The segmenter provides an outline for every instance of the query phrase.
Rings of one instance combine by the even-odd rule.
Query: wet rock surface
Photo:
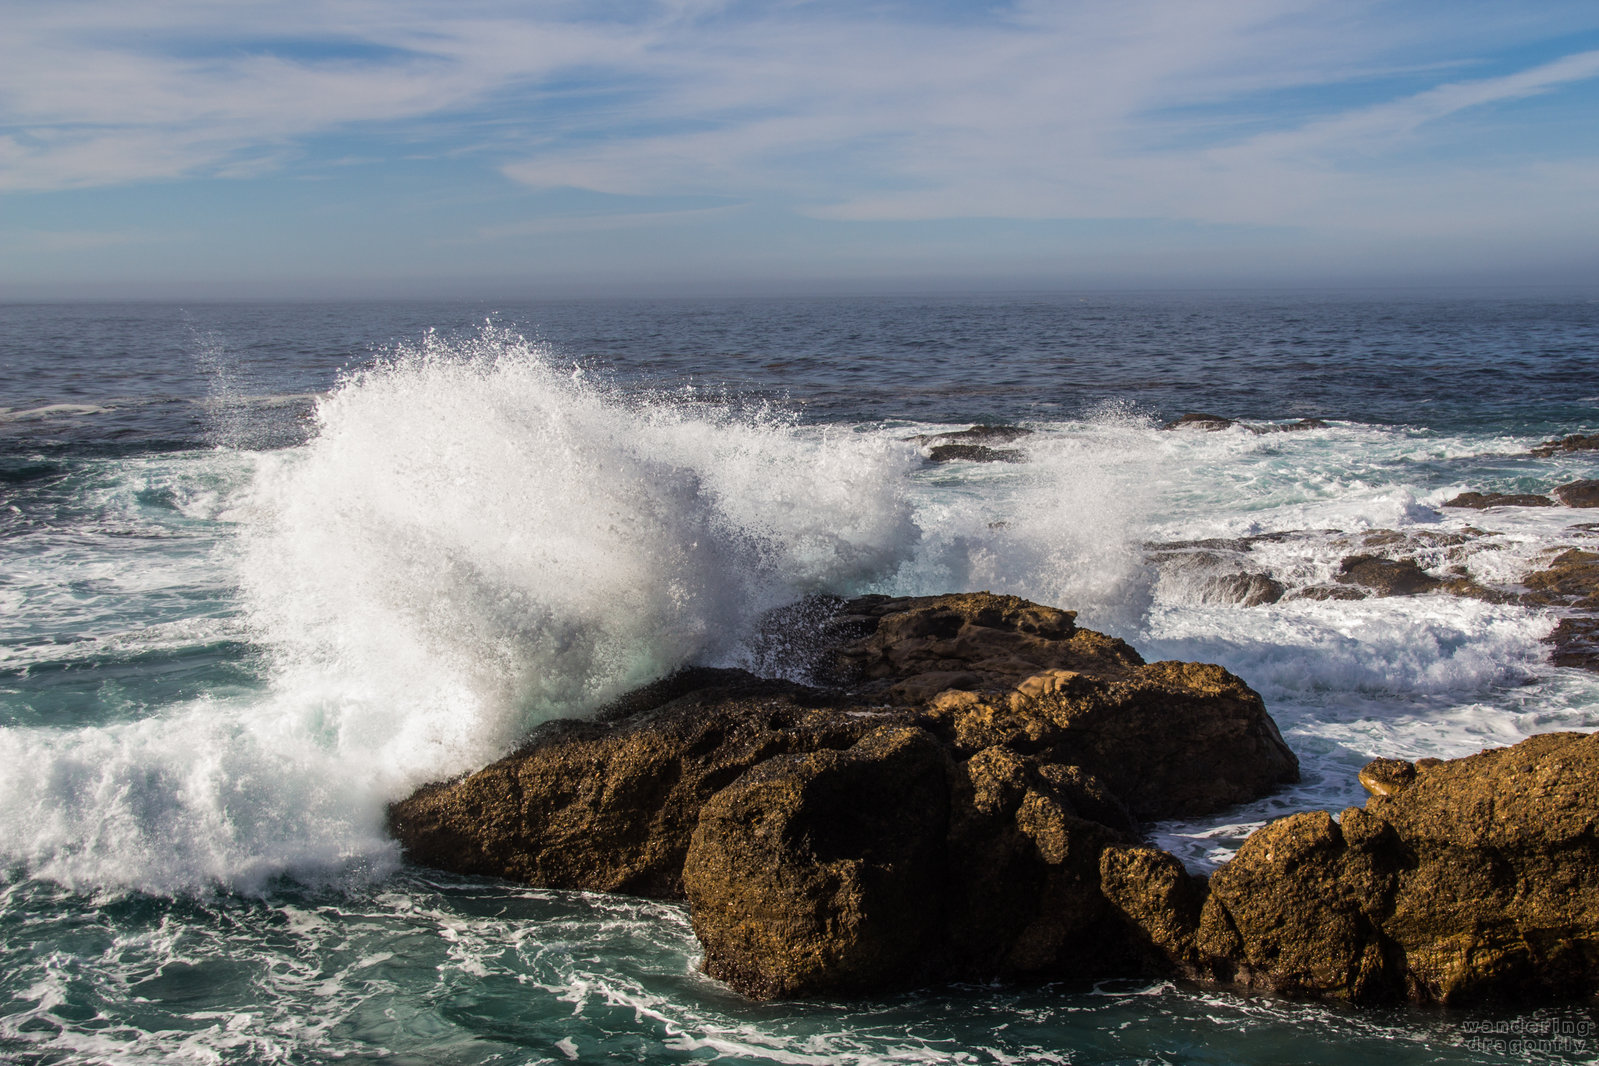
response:
[[[975,425],[966,430],[935,434],[925,434],[910,438],[920,445],[928,446],[927,457],[929,461],[939,463],[956,461],[977,462],[1023,462],[1026,457],[1024,452],[1013,448],[996,448],[991,445],[1008,443],[1033,434],[1033,430],[1018,425]]]
[[[1191,411],[1162,425],[1161,429],[1166,431],[1192,429],[1212,432],[1227,429],[1239,424],[1236,420],[1220,416]]]
[[[1551,457],[1560,453],[1582,451],[1599,450],[1599,434],[1572,434],[1565,437],[1548,441],[1530,450],[1531,455],[1541,457]]]
[[[982,462],[1021,462],[1025,457],[1021,451],[1013,449],[997,449],[981,445],[965,444],[940,444],[929,449],[927,458],[934,463],[957,461]]]
[[[1208,431],[1218,431],[1235,427],[1240,427],[1254,434],[1262,434],[1282,432],[1298,432],[1331,428],[1331,424],[1319,418],[1304,418],[1293,422],[1279,423],[1251,424],[1217,415],[1194,412],[1185,414],[1162,425],[1161,430],[1194,429]]]
[[[1004,424],[983,424],[973,426],[966,430],[935,434],[921,435],[914,438],[918,443],[931,444],[980,444],[1007,443],[1033,434],[1033,430],[1020,426]]]
[[[1588,479],[1573,482],[1556,487],[1552,492],[1559,502],[1568,507],[1581,508],[1599,507],[1599,479]]]
[[[463,779],[426,787],[390,810],[390,826],[413,862],[536,884],[688,898],[708,972],[757,997],[887,988],[956,977],[1092,975],[1136,970],[1142,963],[1099,888],[1100,852],[1109,845],[1133,845],[1139,820],[1210,811],[1266,793],[1297,775],[1297,764],[1255,693],[1218,666],[1144,661],[1126,643],[1076,626],[1072,614],[1009,597],[973,594],[917,599],[874,597],[801,606],[776,622],[804,629],[785,641],[819,683],[764,680],[740,671],[690,671],[642,691],[597,720],[547,724],[518,753]]]
[[[1520,494],[1467,492],[1458,495],[1443,503],[1441,507],[1483,510],[1494,507],[1516,506],[1521,507],[1545,507],[1555,505],[1549,497],[1538,494]]]
[[[1558,607],[1573,612],[1558,622],[1545,641],[1552,646],[1551,660],[1554,664],[1599,672],[1599,553],[1573,548],[1555,554],[1544,566],[1522,578],[1526,590],[1521,601],[1530,605]]]
[[[1267,573],[1251,567],[1248,558],[1248,545],[1238,542],[1215,541],[1191,544],[1149,546],[1150,557],[1166,580],[1181,582],[1187,589],[1187,599],[1195,599],[1203,603],[1230,604],[1245,607],[1274,603],[1283,598],[1287,587]]]
[[[1355,555],[1342,559],[1336,579],[1341,584],[1360,586],[1379,596],[1395,596],[1414,595],[1434,590],[1442,584],[1441,580],[1429,574],[1413,560],[1397,560],[1368,555]]]
[[[1008,597],[974,595],[809,601],[772,617],[787,662],[804,664],[816,683],[762,679],[738,670],[690,670],[637,692],[594,721],[547,724],[517,753],[469,777],[428,787],[390,809],[391,827],[415,862],[546,885],[687,898],[708,973],[755,998],[866,993],[949,979],[1175,976],[1208,986],[1367,1002],[1467,1003],[1583,997],[1599,992],[1599,736],[1553,733],[1456,761],[1376,759],[1360,775],[1371,796],[1363,808],[1290,815],[1249,836],[1233,860],[1205,878],[1137,838],[1143,820],[1216,810],[1294,778],[1297,766],[1253,691],[1218,666],[1146,662],[1126,643],[1076,626],[1072,614]],[[1571,551],[1554,559],[1532,591],[1561,602],[1590,595],[1595,554]]]
[[[1233,860],[1212,875],[1188,956],[1181,954],[1188,928],[1176,920],[1172,963],[1199,978],[1300,996],[1445,1004],[1586,997],[1599,987],[1599,736],[1556,732],[1462,759],[1413,765],[1391,760],[1367,771],[1377,791],[1362,808],[1347,808],[1337,820],[1325,812],[1307,812],[1276,821],[1249,837]]]

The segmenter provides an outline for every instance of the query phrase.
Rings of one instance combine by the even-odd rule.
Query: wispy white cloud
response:
[[[1409,136],[1425,123],[1445,118],[1469,109],[1529,97],[1566,85],[1599,77],[1599,50],[1576,53],[1503,76],[1451,82],[1388,102],[1349,110],[1330,118],[1309,122],[1292,130],[1260,136],[1242,147],[1245,152],[1274,155],[1339,151],[1371,154],[1392,146],[1396,139]]]
[[[90,251],[121,245],[140,243],[161,238],[144,231],[128,230],[27,230],[9,235],[6,243],[13,253],[28,254]]]
[[[207,0],[75,0],[71,3],[10,5],[0,43],[0,192],[94,187],[136,181],[301,171],[312,138],[356,129],[391,141],[393,156],[471,151],[520,185],[638,196],[710,196],[771,203],[816,218],[851,221],[974,218],[1176,219],[1204,223],[1443,235],[1464,225],[1556,228],[1594,194],[1599,161],[1572,149],[1525,147],[1501,156],[1472,143],[1474,116],[1541,95],[1593,90],[1599,50],[1490,67],[1484,57],[1599,25],[1591,6],[1551,0],[1532,13],[1519,4],[1403,4],[1374,0],[1023,0],[1006,6],[976,5],[958,18],[911,6],[651,0],[616,5],[498,0],[294,0],[217,5]],[[527,220],[485,233],[530,235],[624,222]],[[339,147],[320,167],[381,152],[380,146]],[[467,127],[485,130],[479,144],[460,141]]]
[[[744,209],[744,205],[733,204],[662,211],[634,211],[572,215],[557,215],[479,227],[473,241],[489,241],[555,234],[604,232],[692,224],[736,213]]]
[[[573,186],[615,193],[725,193],[782,195],[814,217],[852,221],[966,218],[1164,218],[1269,225],[1431,225],[1447,203],[1469,213],[1542,181],[1544,160],[1533,154],[1506,161],[1468,150],[1455,161],[1405,169],[1403,155],[1424,143],[1424,128],[1475,108],[1549,92],[1599,75],[1595,54],[1584,52],[1496,77],[1461,77],[1475,60],[1426,58],[1371,30],[1380,5],[1261,0],[1173,5],[1132,1],[1115,4],[1027,4],[979,25],[906,24],[834,17],[734,25],[668,56],[682,62],[653,100],[639,132],[545,146],[504,167],[505,174],[533,186]],[[1374,103],[1340,103],[1347,87],[1420,80],[1429,70],[1436,83]],[[1207,131],[1192,108],[1223,105],[1232,117]]]
[[[0,158],[0,190],[64,188],[203,174],[309,136],[349,126],[419,118],[473,105],[515,86],[537,83],[573,69],[623,58],[634,48],[630,32],[569,22],[474,14],[470,3],[441,14],[420,4],[380,5],[351,0],[320,5],[156,3],[133,5],[88,0],[82,3],[11,8],[0,44],[0,126],[8,131]]]

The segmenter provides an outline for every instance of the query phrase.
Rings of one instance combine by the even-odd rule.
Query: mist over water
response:
[[[1333,424],[1311,433],[1161,432],[1148,381],[1193,374],[1176,355],[1108,351],[1094,386],[1068,390],[1056,310],[1033,324],[1032,352],[971,365],[964,392],[948,332],[911,304],[893,311],[908,338],[900,351],[852,305],[793,314],[809,352],[748,351],[766,310],[659,309],[653,335],[642,310],[566,309],[548,331],[489,324],[350,343],[371,307],[325,317],[344,340],[271,340],[313,327],[293,312],[193,313],[176,331],[191,367],[138,396],[67,385],[55,366],[0,416],[0,922],[16,977],[0,984],[0,1054],[57,1052],[133,1062],[220,1055],[275,1062],[433,1046],[436,1061],[489,1061],[483,1038],[512,1062],[624,1053],[691,1060],[719,1051],[742,1061],[1066,1061],[1052,1041],[1108,1063],[1188,1045],[1208,1012],[1293,1046],[1322,1032],[1390,1042],[1419,1061],[1454,1038],[1417,1019],[1351,1019],[1158,988],[1094,994],[959,990],[882,1004],[769,1012],[734,1003],[696,974],[680,910],[636,901],[596,904],[405,869],[383,829],[383,807],[419,785],[489,763],[546,718],[583,715],[684,663],[749,663],[744,641],[763,612],[815,592],[917,594],[984,588],[1062,606],[1155,657],[1220,661],[1260,691],[1305,766],[1300,786],[1210,820],[1156,826],[1156,839],[1199,869],[1222,860],[1250,828],[1277,813],[1360,802],[1354,772],[1372,755],[1453,757],[1550,729],[1599,727],[1599,680],[1545,662],[1556,612],[1440,594],[1354,601],[1296,599],[1296,591],[1334,581],[1339,559],[1390,533],[1430,571],[1509,588],[1560,545],[1595,545],[1599,532],[1562,508],[1459,512],[1438,506],[1460,490],[1537,491],[1598,472],[1581,454],[1535,460],[1526,449],[1549,434],[1599,429],[1599,397],[1473,401],[1461,388],[1438,397],[1449,417],[1382,423],[1337,416],[1396,402],[1350,379],[1338,410],[1304,408],[1325,382],[1274,408],[1270,364],[1252,347],[1200,409],[1256,389],[1242,417],[1258,426],[1318,414]],[[924,437],[980,419],[1025,424],[1015,463],[928,463]],[[1205,541],[1210,555],[1281,582],[1289,596],[1249,608],[1218,594],[1214,566],[1162,564],[1172,546]],[[1553,363],[1599,367],[1598,328],[1580,317],[1553,346]],[[966,307],[962,335],[1018,340],[1026,317]],[[949,1004],[1021,1035],[984,1037],[936,1017]],[[1135,311],[1101,307],[1078,324],[1102,342]],[[1536,380],[1551,363],[1485,351],[1482,359]],[[1158,1034],[1145,1043],[1105,1035],[1132,1019]],[[1448,347],[1451,319],[1411,315]],[[579,346],[569,339],[584,321],[616,327]],[[297,1027],[314,1003],[332,1003],[324,1024]],[[83,1024],[73,1012],[125,1018],[108,1029]],[[119,390],[138,376],[118,363],[106,376]]]

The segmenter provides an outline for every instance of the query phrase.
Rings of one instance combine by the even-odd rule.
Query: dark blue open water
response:
[[[765,609],[809,592],[1002,590],[1071,608],[1154,656],[1219,660],[1260,690],[1305,765],[1305,781],[1283,795],[1206,820],[1151,829],[1197,869],[1223,861],[1246,831],[1278,812],[1359,802],[1354,772],[1371,755],[1458,755],[1554,728],[1599,728],[1599,677],[1545,662],[1556,613],[1440,595],[1356,602],[1295,598],[1374,537],[1430,567],[1508,589],[1557,548],[1599,541],[1599,515],[1563,507],[1466,512],[1439,507],[1461,490],[1536,492],[1599,473],[1599,453],[1528,456],[1540,439],[1599,429],[1599,302],[1580,300],[1142,297],[528,303],[524,304],[0,305],[0,1062],[1149,1062],[1585,1062],[1599,1055],[1592,1011],[1579,1005],[1518,1012],[1356,1011],[1156,985],[951,987],[863,1002],[751,1005],[700,976],[682,908],[454,878],[403,866],[382,830],[382,805],[424,782],[483,765],[544,717],[581,713],[685,661],[738,662],[747,625]],[[1152,544],[1263,534],[1246,559],[1291,589],[1281,603],[1247,608],[1218,598],[1206,574],[1162,563]],[[914,435],[983,421],[1026,424],[1022,462],[929,464]],[[1160,432],[1160,422],[1196,410],[1266,426],[1312,416],[1332,425],[1303,433]]]

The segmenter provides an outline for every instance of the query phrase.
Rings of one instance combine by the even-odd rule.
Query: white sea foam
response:
[[[80,417],[105,413],[113,408],[91,404],[69,404],[57,403],[28,408],[0,408],[0,424]]]
[[[238,523],[211,561],[236,574],[247,630],[272,661],[267,692],[173,706],[141,721],[71,730],[15,729],[1,732],[0,853],[64,884],[183,888],[218,883],[249,889],[281,870],[311,870],[392,858],[380,827],[383,805],[422,783],[472,769],[498,756],[542,718],[586,714],[622,692],[692,659],[728,653],[760,612],[812,591],[860,588],[892,571],[917,545],[907,474],[921,462],[913,447],[887,437],[720,415],[663,402],[624,400],[553,364],[521,340],[488,329],[465,346],[430,340],[346,381],[318,406],[316,436],[302,448],[259,454],[249,489],[215,497],[165,486],[163,522]],[[109,610],[196,578],[116,572],[117,557],[101,551]]]
[[[258,633],[276,657],[281,691],[323,694],[342,749],[399,788],[483,764],[545,717],[586,713],[634,685],[731,645],[756,613],[809,591],[868,581],[902,556],[918,536],[902,489],[912,450],[866,435],[798,431],[785,424],[712,419],[664,404],[623,403],[571,372],[560,371],[522,341],[488,330],[463,352],[433,340],[347,382],[318,408],[318,433],[310,445],[265,462],[242,545],[242,590]]]
[[[1137,627],[1150,603],[1151,575],[1143,564],[1140,538],[1155,498],[1148,477],[1148,431],[1113,414],[1101,422],[1075,425],[1069,432],[1041,432],[1017,442],[1028,458],[1024,464],[951,464],[922,471],[915,480],[916,522],[924,532],[916,551],[905,559],[887,589],[900,594],[926,594],[981,589],[1078,609],[1083,624],[1118,629]]]
[[[283,871],[337,869],[353,860],[388,861],[392,856],[381,827],[381,801],[367,775],[351,774],[343,758],[312,731],[314,708],[285,714],[270,706],[244,709],[202,700],[166,716],[117,725],[73,730],[0,729],[0,761],[9,771],[0,781],[0,831],[8,860],[24,864],[33,874],[76,887],[118,886],[161,892],[220,883],[250,890]]]

